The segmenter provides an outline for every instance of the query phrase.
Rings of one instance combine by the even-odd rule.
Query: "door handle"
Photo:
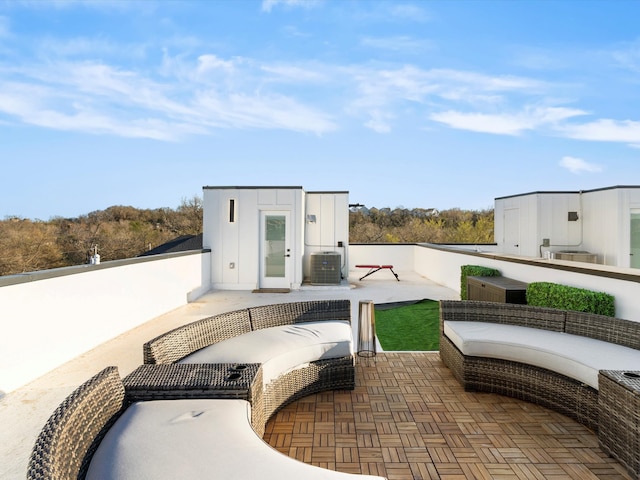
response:
[[[285,254],[284,257],[290,257],[290,254]]]

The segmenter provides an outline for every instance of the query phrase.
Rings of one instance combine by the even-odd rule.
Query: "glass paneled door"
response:
[[[632,209],[630,217],[630,268],[640,268],[640,209]]]
[[[261,211],[261,248],[260,257],[261,261],[260,278],[260,288],[290,288],[290,281],[289,274],[291,257],[289,235],[289,211]]]

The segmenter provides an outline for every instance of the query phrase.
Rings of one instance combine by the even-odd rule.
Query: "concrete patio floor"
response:
[[[58,405],[79,385],[106,366],[115,365],[123,377],[142,363],[142,345],[147,341],[175,327],[215,314],[258,305],[321,299],[351,299],[353,324],[357,324],[359,300],[372,300],[375,304],[428,298],[435,300],[460,298],[458,293],[411,272],[397,272],[401,281],[397,282],[389,272],[381,271],[359,282],[362,271],[352,271],[348,280],[339,286],[307,286],[289,293],[253,293],[246,291],[212,291],[192,303],[156,318],[109,341],[63,365],[0,399],[0,479],[25,479],[27,462],[34,442],[42,427]],[[425,464],[426,469],[408,474],[412,470],[390,470],[385,474],[394,473],[390,478],[503,478],[498,475],[465,476],[465,472],[473,471],[459,468],[453,476],[439,476],[437,469],[429,470]],[[583,478],[625,478],[620,467],[602,460],[608,476],[578,477]],[[519,478],[579,478],[560,474],[567,471],[549,468],[550,476],[524,477]],[[281,423],[280,415],[270,421],[270,429],[287,428],[288,422]],[[317,401],[316,395],[307,400],[303,399],[286,408],[283,413],[299,408],[299,402]],[[595,436],[587,431],[584,435],[591,436],[590,447],[598,448]],[[409,365],[416,360],[410,360],[413,354],[394,354],[407,356]],[[437,354],[429,354],[433,361],[437,363]],[[505,402],[518,404],[516,400],[506,398]],[[449,384],[456,381],[451,377],[445,381]],[[356,380],[360,387],[364,379]],[[446,378],[446,369],[442,366],[443,374]],[[385,380],[379,386],[384,390]],[[358,375],[364,371],[359,366]],[[584,428],[574,422],[576,428]]]

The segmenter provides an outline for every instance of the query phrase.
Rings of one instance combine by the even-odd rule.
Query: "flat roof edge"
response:
[[[308,191],[304,193],[311,194],[347,194],[350,192],[349,191],[329,190],[325,190],[321,191]]]
[[[273,189],[298,189],[302,190],[304,188],[301,186],[203,186],[202,189],[236,189],[240,190]]]
[[[211,249],[198,249],[178,252],[174,252],[145,256],[105,261],[99,264],[84,264],[30,272],[0,276],[0,287],[15,285],[71,275],[93,271],[118,267],[172,258],[197,254],[210,253]]]
[[[589,193],[601,191],[621,189],[640,189],[640,185],[617,185],[619,186],[614,186],[598,188],[594,189],[583,190],[551,191],[534,191],[526,193],[516,194],[498,197],[495,197],[494,200],[498,200],[518,197],[525,196],[543,194],[572,194]]]

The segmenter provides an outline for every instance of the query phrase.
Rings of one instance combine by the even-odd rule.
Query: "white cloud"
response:
[[[391,13],[393,17],[398,18],[402,20],[410,20],[420,22],[424,22],[430,20],[430,16],[425,10],[421,8],[416,5],[410,4],[394,4],[391,9]]]
[[[392,115],[382,112],[375,110],[370,112],[369,113],[370,118],[365,124],[366,127],[371,129],[378,133],[389,133],[391,130],[390,120],[393,118]]]
[[[322,83],[328,81],[329,79],[325,73],[323,73],[321,68],[309,68],[302,66],[283,64],[270,65],[265,64],[260,66],[261,71],[271,74],[273,79],[288,83]]]
[[[531,107],[516,113],[503,113],[491,114],[475,112],[468,113],[456,111],[447,111],[433,114],[429,116],[431,120],[448,125],[453,128],[485,133],[508,135],[519,135],[526,131],[548,126],[571,117],[586,114],[579,110],[557,107]]]
[[[467,113],[452,111],[448,111],[430,115],[430,119],[437,122],[445,124],[453,128],[478,132],[486,133],[510,135],[517,135],[528,129],[532,128],[531,122],[527,122],[525,118],[512,115],[504,115],[476,113]]]
[[[221,97],[214,91],[200,94],[195,100],[194,106],[202,124],[207,126],[220,127],[279,129],[283,129],[301,132],[310,132],[319,135],[337,129],[332,119],[327,115],[322,114],[290,98],[280,95],[251,95],[239,93]]]
[[[132,138],[148,138],[169,141],[176,140],[184,134],[201,134],[206,133],[199,125],[150,117],[114,115],[106,109],[96,109],[86,97],[64,93],[46,87],[0,84],[0,112],[16,117],[25,123],[55,130],[74,131],[97,134],[107,134]]]
[[[548,52],[529,48],[517,53],[513,63],[531,70],[551,70],[566,67],[566,63],[561,61],[560,59]]]
[[[150,1],[142,2],[114,1],[78,0],[49,0],[45,1],[39,0],[24,0],[18,1],[12,0],[5,2],[8,6],[25,7],[35,9],[51,9],[62,10],[80,7],[89,8],[100,11],[109,11],[125,12],[134,10],[139,13],[152,11],[156,9],[155,2]]]
[[[628,120],[621,121],[610,119],[602,119],[592,122],[574,125],[566,125],[560,128],[561,133],[570,138],[593,141],[616,142],[635,144],[640,143],[640,122]]]
[[[544,84],[535,80],[512,76],[491,76],[473,72],[444,69],[424,70],[411,65],[396,69],[372,69],[362,68],[353,70],[353,77],[357,83],[358,90],[365,96],[388,98],[394,97],[419,101],[425,100],[429,96],[475,104],[481,99],[494,103],[501,98],[498,96],[510,92],[532,94],[545,88]]]
[[[197,66],[198,73],[205,73],[212,70],[223,70],[231,73],[234,69],[234,61],[223,60],[215,55],[210,54],[206,54],[198,57],[198,68]]]
[[[626,44],[611,53],[614,60],[620,67],[627,69],[633,72],[640,72],[640,40],[636,40],[635,42]]]
[[[297,26],[291,25],[287,25],[283,27],[282,26],[282,31],[288,36],[298,38],[307,38],[311,36],[310,34],[304,31],[300,30]]]
[[[133,45],[121,47],[108,40],[79,38],[53,42],[44,56],[50,58],[19,62],[0,61],[0,89],[3,99],[0,109],[10,121],[12,116],[23,122],[53,128],[81,130],[85,124],[86,131],[174,139],[186,134],[208,133],[217,128],[243,128],[282,129],[321,135],[338,129],[335,112],[346,112],[355,117],[366,127],[380,133],[391,133],[395,122],[407,115],[416,115],[456,129],[504,135],[516,135],[539,129],[572,138],[640,144],[640,122],[605,120],[582,124],[568,124],[567,120],[587,113],[581,110],[563,107],[560,101],[548,98],[554,86],[534,78],[512,75],[493,75],[475,71],[448,69],[427,69],[411,64],[402,66],[374,63],[349,65],[331,64],[308,60],[297,62],[264,62],[248,57],[225,57],[197,43],[173,46],[177,53],[170,55],[166,49],[159,64],[131,61],[131,55],[123,57],[117,50],[134,51]],[[401,35],[387,38],[367,37],[362,40],[364,45],[392,50],[429,47],[426,42]],[[295,0],[269,0],[262,4],[269,9],[279,5],[297,7],[314,5],[318,2]],[[150,46],[141,44],[144,57]],[[81,60],[98,56],[108,60]]]
[[[360,111],[370,118],[379,118],[382,113],[386,113],[385,118],[391,118],[403,104],[409,102],[420,105],[423,109],[442,104],[463,104],[473,107],[480,112],[471,114],[449,109],[432,115],[432,119],[456,128],[514,135],[526,129],[531,129],[540,124],[550,123],[585,112],[558,107],[528,108],[524,112],[516,114],[496,114],[497,107],[508,108],[512,97],[533,97],[549,88],[545,83],[524,77],[499,75],[495,76],[474,72],[445,69],[424,70],[410,65],[395,69],[376,69],[369,67],[355,67],[347,71],[358,93],[348,110],[357,115]]]
[[[6,69],[11,80],[0,79],[0,112],[24,123],[52,129],[176,141],[186,135],[207,134],[218,128],[238,128],[283,129],[320,135],[337,129],[331,115],[290,95],[266,88],[260,66],[242,59],[224,59],[207,53],[190,62],[180,58],[164,58],[162,66],[163,77],[157,78],[148,73],[121,68],[102,63],[69,61]],[[292,83],[300,73],[288,71]]]
[[[277,6],[282,5],[286,7],[297,7],[312,8],[320,4],[322,2],[319,0],[262,0],[262,10],[270,13],[272,9]]]
[[[443,69],[435,69],[431,71],[431,76],[440,80],[453,83],[455,85],[464,86],[477,90],[495,92],[503,92],[518,91],[525,92],[532,94],[538,93],[548,88],[547,84],[538,80],[520,76],[510,75],[489,75],[481,73],[461,70]]]
[[[6,37],[10,35],[10,25],[9,18],[4,16],[0,16],[0,38]]]
[[[589,163],[582,159],[569,156],[564,156],[561,160],[559,164],[562,167],[570,171],[571,173],[578,174],[585,172],[590,173],[597,173],[602,171],[602,167],[595,164]]]
[[[96,58],[107,57],[115,55],[120,57],[141,59],[146,55],[146,45],[134,44],[123,45],[101,38],[76,37],[65,39],[61,39],[53,37],[46,37],[38,40],[37,45],[41,55],[62,58],[86,56],[90,58]]]

